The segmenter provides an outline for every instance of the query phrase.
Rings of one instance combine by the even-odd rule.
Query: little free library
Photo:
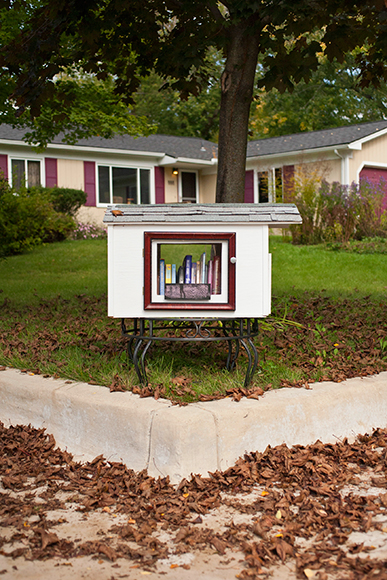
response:
[[[271,256],[269,252],[269,228],[282,228],[302,222],[295,204],[245,204],[184,204],[130,205],[108,206],[103,222],[108,225],[108,315],[122,319],[123,332],[130,337],[128,351],[141,382],[147,382],[144,361],[146,353],[154,340],[167,340],[158,333],[163,321],[172,321],[180,330],[178,340],[226,340],[229,348],[229,359],[226,366],[231,369],[235,365],[240,343],[246,351],[250,362],[246,382],[250,381],[257,364],[256,351],[251,339],[257,332],[257,320],[271,314]],[[133,330],[126,330],[125,319],[133,320]],[[221,328],[221,335],[213,336],[212,328]],[[186,330],[182,337],[181,327]]]

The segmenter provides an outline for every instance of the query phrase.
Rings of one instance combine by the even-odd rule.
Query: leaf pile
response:
[[[244,552],[245,560],[238,578],[258,578],[282,562],[295,562],[298,577],[341,578],[353,580],[387,580],[385,563],[372,557],[372,548],[351,542],[351,533],[387,532],[387,430],[377,430],[371,435],[360,436],[353,445],[347,441],[324,445],[319,442],[309,446],[267,448],[264,453],[250,453],[225,472],[216,472],[205,478],[195,474],[190,481],[183,480],[177,488],[170,485],[168,479],[152,479],[146,472],[136,473],[119,463],[109,463],[100,456],[87,464],[74,463],[71,455],[56,448],[54,438],[41,430],[21,426],[6,428],[0,423],[0,530],[11,529],[10,540],[2,533],[0,537],[0,553],[14,559],[21,556],[30,560],[45,560],[60,557],[68,559],[88,555],[113,561],[123,558],[148,571],[172,553],[181,554],[206,548],[228,557],[235,551]],[[103,511],[120,515],[125,519],[95,541],[61,539],[60,526],[65,520],[66,510],[71,504],[87,517],[90,513]],[[251,523],[235,524],[232,516],[220,531],[206,524],[206,515],[217,510],[222,505],[228,507],[232,514],[247,514]],[[47,514],[55,510],[65,514],[56,520],[50,520]],[[161,539],[160,531],[169,534],[170,542]]]

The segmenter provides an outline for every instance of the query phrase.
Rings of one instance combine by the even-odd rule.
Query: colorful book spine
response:
[[[191,271],[191,283],[195,284],[196,283],[197,273],[197,262],[195,262],[192,264]]]
[[[170,283],[175,284],[176,284],[176,264],[172,264],[172,270],[171,274],[172,282]]]
[[[167,284],[171,284],[172,282],[172,265],[170,264],[166,264],[165,269],[165,283]]]
[[[161,295],[165,295],[165,261],[164,259],[160,259],[159,266],[159,294]]]
[[[191,283],[191,277],[192,259],[192,255],[187,255],[185,256],[184,265],[184,273],[185,271],[184,278],[184,283],[189,284]]]
[[[204,284],[205,282],[206,284],[206,254],[207,253],[203,252],[200,260],[201,266],[200,270],[201,276],[200,283]]]
[[[210,286],[210,293],[213,294],[213,260],[208,261],[208,265],[207,269],[208,271],[207,276],[207,282]]]
[[[213,294],[220,294],[221,292],[221,267],[220,256],[214,256],[213,265]]]

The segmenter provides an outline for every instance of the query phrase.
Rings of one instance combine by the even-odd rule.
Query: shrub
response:
[[[51,196],[53,204],[54,209],[58,212],[73,216],[81,206],[85,204],[87,199],[87,195],[83,190],[64,188],[54,187],[51,191]]]
[[[45,188],[40,186],[38,187],[32,187],[27,190],[29,194],[40,194],[46,197],[50,200],[55,211],[74,217],[75,214],[80,207],[85,204],[88,195],[83,191],[79,189],[63,188],[58,187],[50,188]]]
[[[297,205],[303,221],[302,226],[291,226],[292,243],[314,244],[323,242],[345,244],[350,240],[360,240],[364,238],[387,237],[387,214],[384,207],[384,201],[386,185],[383,181],[377,184],[366,179],[361,180],[360,184],[353,183],[349,186],[344,186],[337,182],[330,184],[323,179],[318,190],[315,180],[306,181],[295,193],[293,200]]]
[[[75,223],[72,217],[58,212],[54,208],[47,193],[38,191],[25,191],[16,192],[12,191],[7,182],[1,179],[0,184],[0,257],[24,252],[42,243],[60,241],[66,238],[75,227]]]

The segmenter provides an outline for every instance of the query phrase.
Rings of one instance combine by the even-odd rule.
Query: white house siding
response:
[[[200,203],[215,203],[216,189],[216,173],[211,174],[200,174],[199,181],[199,197]]]
[[[176,203],[178,200],[178,175],[173,175],[172,170],[174,169],[170,167],[165,167],[164,182],[165,180],[165,203]]]
[[[353,150],[353,158],[350,162],[350,177],[351,181],[359,182],[359,176],[363,167],[387,168],[387,135],[369,141],[363,144],[361,150]]]
[[[77,220],[82,223],[93,224],[98,225],[102,225],[103,219],[106,209],[107,208],[92,207],[86,206],[82,206],[78,211],[76,217]]]
[[[58,186],[67,188],[80,189],[84,190],[84,166],[82,160],[64,159],[58,158],[57,164],[58,178]]]

